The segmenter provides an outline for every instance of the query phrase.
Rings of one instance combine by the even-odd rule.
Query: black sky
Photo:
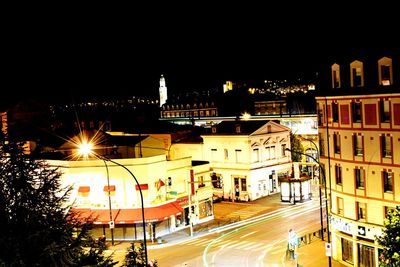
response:
[[[313,75],[337,57],[364,49],[378,49],[382,47],[396,47],[394,18],[390,14],[377,11],[353,13],[349,11],[338,14],[323,8],[318,11],[305,8],[288,10],[284,7],[252,6],[214,9],[207,7],[188,7],[180,5],[178,9],[132,7],[126,10],[124,6],[109,11],[107,5],[98,12],[88,9],[83,10],[75,9],[36,14],[26,17],[22,15],[14,17],[5,27],[3,57],[5,69],[2,87],[14,97],[50,96],[63,95],[70,97],[76,95],[157,95],[159,76],[164,74],[169,92],[175,92],[222,86],[225,80],[239,80],[289,78]]]

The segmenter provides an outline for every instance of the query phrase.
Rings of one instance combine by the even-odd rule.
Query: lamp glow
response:
[[[86,157],[92,153],[93,153],[93,145],[90,143],[83,143],[79,145],[79,149],[78,150],[80,155],[84,156]]]

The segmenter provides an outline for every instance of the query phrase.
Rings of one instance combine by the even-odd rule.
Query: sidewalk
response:
[[[227,224],[246,219],[243,213],[248,214],[252,217],[286,207],[293,204],[281,202],[280,198],[280,194],[275,194],[249,202],[230,202],[224,201],[214,204],[214,220],[193,227],[193,236],[195,237],[207,233],[211,229],[219,227]],[[328,258],[325,254],[325,241],[318,239],[306,245],[303,245],[298,248],[298,262],[299,266],[315,267],[324,266],[328,266]],[[147,246],[148,250],[157,247],[166,246],[172,246],[188,240],[190,237],[189,227],[188,227],[180,231],[162,237],[162,244],[158,244],[156,239],[154,242],[148,241]],[[109,246],[109,252],[114,251],[114,258],[122,263],[127,250],[131,243],[117,241],[112,247],[110,242],[106,242]],[[284,262],[284,266],[295,266],[295,262],[288,260]],[[332,266],[337,267],[345,266],[332,259]]]

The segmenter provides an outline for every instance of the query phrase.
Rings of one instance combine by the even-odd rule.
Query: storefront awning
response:
[[[154,207],[149,207],[144,209],[145,217],[145,222],[153,222],[162,221],[168,219],[172,215],[176,216],[180,214],[184,211],[177,202],[173,202]],[[141,208],[136,209],[121,209],[116,219],[115,224],[123,224],[142,223],[143,221]]]
[[[145,217],[145,222],[152,222],[163,221],[167,219],[172,215],[176,216],[182,214],[183,209],[176,201],[153,207],[147,207],[144,209]],[[127,224],[142,223],[143,221],[141,208],[137,208],[135,209],[112,209],[112,216],[114,220],[115,224]],[[78,217],[85,221],[85,219],[90,217],[94,219],[93,224],[108,224],[110,220],[110,209],[72,209],[72,211],[78,213]]]

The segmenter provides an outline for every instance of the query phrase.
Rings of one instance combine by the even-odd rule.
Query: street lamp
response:
[[[326,179],[325,170],[318,160],[312,156],[309,155],[302,152],[296,151],[292,151],[291,149],[287,148],[285,150],[290,152],[300,154],[310,158],[314,160],[319,166],[323,175],[324,186],[325,194],[326,215],[327,229],[327,234],[328,242],[330,245],[330,240],[329,221],[328,200],[327,193]],[[328,256],[328,260],[329,266],[330,267],[332,266],[331,257],[332,256]],[[323,233],[322,231],[322,235],[323,237]],[[322,221],[322,216],[321,219]]]
[[[108,177],[108,167],[106,163],[107,161],[119,166],[125,169],[133,178],[138,186],[140,195],[141,203],[142,222],[143,228],[143,235],[144,243],[143,245],[145,253],[145,263],[147,266],[148,258],[147,250],[146,231],[144,207],[144,205],[143,196],[140,184],[134,174],[125,166],[107,157],[100,155],[96,154],[93,152],[93,148],[91,144],[87,142],[86,142],[79,145],[79,153],[84,156],[88,158],[88,155],[93,155],[98,158],[104,161],[105,164],[107,169],[107,179]],[[108,187],[109,185],[109,179],[108,181]],[[110,192],[109,195],[110,197]]]
[[[112,245],[114,246],[114,223],[112,213],[111,201],[110,188],[109,175],[109,171],[108,166],[106,160],[103,159],[104,164],[105,164],[107,175],[107,192],[108,194],[109,210],[110,228],[111,234]]]
[[[324,242],[323,227],[322,210],[322,199],[321,195],[322,195],[321,183],[321,179],[319,179],[319,191],[320,209],[320,215],[321,233],[321,238]],[[299,137],[302,139],[308,141],[313,144],[316,150],[317,154],[317,159],[319,162],[319,151],[318,147],[314,141],[310,139],[305,138],[301,136]],[[319,163],[318,161],[318,166],[320,167]],[[315,162],[317,162],[316,160]]]

